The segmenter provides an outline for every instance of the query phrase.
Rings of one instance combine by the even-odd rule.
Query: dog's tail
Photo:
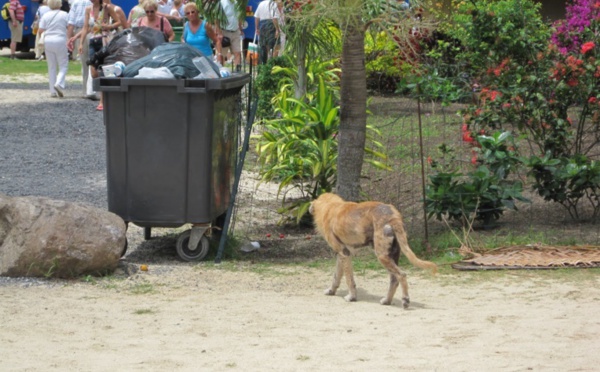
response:
[[[438,270],[436,264],[432,262],[419,259],[414,253],[411,249],[408,243],[406,234],[404,230],[402,220],[400,219],[395,219],[393,223],[393,228],[395,235],[396,239],[400,246],[402,252],[413,265],[422,269],[427,269],[431,270],[433,274],[436,274]]]

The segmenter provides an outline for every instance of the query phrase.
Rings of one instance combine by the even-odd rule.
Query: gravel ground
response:
[[[82,97],[81,80],[73,77],[69,78],[64,98],[51,98],[46,77],[41,75],[21,76],[16,77],[0,76],[0,192],[10,196],[42,196],[69,201],[89,204],[102,209],[107,209],[105,130],[102,113],[95,110],[97,103]],[[153,239],[151,244],[144,244],[143,229],[130,224],[128,232],[128,257],[141,261],[157,261],[152,257],[157,249],[167,249],[167,253],[156,256],[168,260],[175,260],[174,239]],[[173,229],[153,229],[153,236],[162,236]]]
[[[0,191],[11,196],[22,196],[33,195],[91,204],[99,208],[107,208],[104,127],[102,113],[95,111],[95,102],[80,97],[81,93],[80,85],[76,83],[69,83],[64,99],[50,98],[47,83],[37,78],[35,83],[9,82],[2,79],[0,83],[0,183]]]

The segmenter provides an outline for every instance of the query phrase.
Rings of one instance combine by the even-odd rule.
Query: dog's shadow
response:
[[[357,302],[365,302],[374,303],[379,305],[383,295],[379,296],[372,294],[367,291],[363,289],[357,288]],[[414,302],[411,300],[408,310],[421,309],[427,309],[426,305],[418,302]],[[394,307],[403,308],[401,296],[397,293],[392,302],[390,306]],[[338,297],[344,300],[344,296],[348,294],[348,290],[338,290],[334,297]]]

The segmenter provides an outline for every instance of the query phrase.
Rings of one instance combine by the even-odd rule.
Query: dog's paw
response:
[[[331,288],[329,288],[324,291],[324,294],[328,296],[332,296],[335,295],[336,292],[337,291]]]
[[[349,294],[344,297],[344,299],[348,302],[356,302],[357,300],[356,296],[354,296],[350,294]]]
[[[383,305],[391,305],[392,303],[392,301],[387,298],[383,298],[380,300],[380,304]]]
[[[409,307],[410,301],[409,297],[403,297],[402,300],[403,308],[406,309]]]

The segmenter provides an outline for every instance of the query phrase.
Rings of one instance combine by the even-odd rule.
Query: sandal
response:
[[[96,108],[97,111],[103,111],[103,104],[99,104]]]

